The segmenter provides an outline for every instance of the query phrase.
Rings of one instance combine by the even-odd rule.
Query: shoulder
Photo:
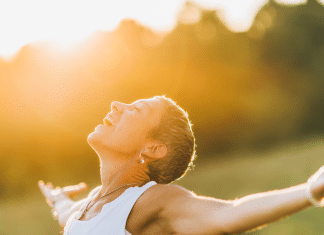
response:
[[[136,204],[137,204],[142,207],[142,206],[154,208],[159,211],[171,204],[175,201],[183,197],[192,197],[196,196],[194,193],[188,190],[183,187],[177,185],[157,184],[153,186],[152,186],[146,190],[144,194],[141,196]]]
[[[143,196],[146,196],[148,201],[153,200],[154,200],[154,198],[164,199],[162,203],[168,202],[168,201],[176,199],[183,196],[197,196],[193,192],[181,186],[168,184],[157,184],[147,189],[147,190]]]
[[[156,184],[147,189],[137,201],[135,205],[142,208],[146,207],[155,208],[156,210],[160,210],[164,207],[169,203],[175,200],[184,196],[194,196],[196,195],[192,192],[188,190],[183,187],[176,185],[160,184]]]
[[[153,224],[160,219],[161,214],[175,202],[179,199],[187,196],[189,197],[193,197],[196,195],[194,193],[180,186],[176,185],[156,184],[147,189],[137,201],[134,206],[128,218],[127,225],[127,229],[134,234],[142,234],[138,231],[143,231],[144,228]]]

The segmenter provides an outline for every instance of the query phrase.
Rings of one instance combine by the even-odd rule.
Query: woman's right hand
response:
[[[46,201],[52,208],[55,204],[55,203],[63,199],[72,198],[83,192],[88,188],[86,184],[85,183],[81,183],[77,185],[62,187],[64,188],[56,187],[54,190],[53,184],[49,182],[50,183],[44,184],[44,182],[39,180],[38,185],[39,187],[46,199]]]

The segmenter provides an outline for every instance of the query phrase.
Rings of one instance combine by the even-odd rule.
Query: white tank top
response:
[[[64,235],[126,235],[132,235],[126,231],[126,222],[129,214],[135,203],[140,196],[150,187],[156,184],[153,180],[141,187],[132,187],[128,188],[117,198],[113,201],[108,203],[103,206],[101,212],[94,217],[86,221],[82,221],[75,219],[78,211],[74,212],[69,218],[64,229]]]

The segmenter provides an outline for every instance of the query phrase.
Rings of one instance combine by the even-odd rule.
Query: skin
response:
[[[223,200],[198,196],[182,187],[173,185],[164,185],[158,184],[151,187],[137,200],[127,220],[126,228],[132,235],[143,234],[231,234],[244,232],[259,227],[312,206],[306,195],[306,183],[289,188],[256,194],[233,200]],[[100,170],[102,186],[95,188],[89,195],[94,203],[80,220],[88,220],[100,213],[103,205],[116,199],[127,187],[122,188],[102,199],[101,196],[123,185],[133,183],[143,185],[149,181],[148,170],[148,162],[162,158],[167,154],[167,148],[164,144],[152,139],[148,138],[149,131],[158,125],[163,114],[164,108],[163,104],[160,100],[154,98],[150,99],[139,100],[131,104],[125,104],[118,102],[112,102],[110,115],[113,119],[116,126],[109,126],[99,125],[88,137],[88,142],[100,158]],[[57,211],[60,225],[64,227],[69,216],[75,211],[83,207],[85,200],[75,202],[70,198],[86,189],[85,184],[56,189],[49,183],[39,182],[40,188],[48,202],[56,201],[55,210]],[[311,193],[315,199],[320,200],[324,198],[324,169],[323,167],[314,175],[314,181],[311,186]],[[140,163],[140,159],[145,159],[145,163]]]

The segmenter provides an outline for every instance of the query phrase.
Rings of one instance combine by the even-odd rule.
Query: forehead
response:
[[[162,110],[164,106],[163,107],[163,102],[160,100],[156,98],[150,98],[148,99],[140,99],[134,102],[134,104],[139,104],[141,103],[147,106],[151,110],[149,111],[155,112],[162,111]]]
[[[148,99],[141,99],[134,102],[135,103],[142,103],[144,104],[142,105],[149,106],[149,112],[145,115],[147,119],[146,119],[149,124],[150,122],[150,125],[155,126],[159,123],[163,114],[164,108],[164,102],[156,98],[150,98]]]
[[[151,98],[149,99],[141,99],[134,102],[135,103],[144,103],[141,105],[149,106],[149,112],[145,112],[144,117],[149,128],[150,129],[158,125],[159,125],[161,119],[163,114],[164,108],[164,102],[156,98]]]

